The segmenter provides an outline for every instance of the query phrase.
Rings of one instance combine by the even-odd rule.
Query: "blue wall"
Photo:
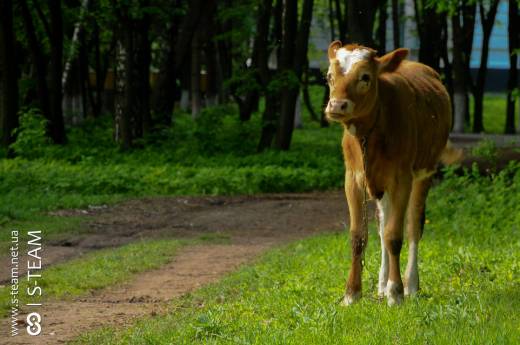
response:
[[[493,69],[509,69],[508,36],[508,1],[502,0],[500,3],[493,28],[490,41],[490,48],[489,53],[488,68]],[[471,58],[471,67],[478,69],[480,65],[482,44],[482,35],[483,35],[479,12],[477,9],[477,14]]]

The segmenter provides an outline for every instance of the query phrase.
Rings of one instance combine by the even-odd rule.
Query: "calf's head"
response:
[[[333,41],[328,48],[329,65],[327,79],[330,89],[329,101],[325,111],[327,118],[332,121],[345,122],[363,116],[370,113],[377,101],[378,93],[378,79],[381,74],[395,71],[401,62],[408,54],[408,50],[400,48],[381,57],[376,57],[376,50],[358,45],[350,45],[342,46],[341,41]]]

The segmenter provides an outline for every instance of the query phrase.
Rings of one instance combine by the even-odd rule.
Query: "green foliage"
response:
[[[261,86],[258,82],[256,78],[256,70],[252,69],[245,69],[236,71],[231,78],[225,81],[224,87],[232,90],[234,95],[245,96],[248,92],[257,91],[261,91]]]
[[[228,105],[222,105],[203,109],[200,114],[195,123],[194,139],[197,145],[199,154],[206,155],[210,155],[220,153],[232,152],[238,155],[254,153],[255,144],[258,140],[258,136],[260,132],[259,122],[255,120],[246,122],[240,122],[234,106]]]
[[[473,148],[471,152],[473,156],[480,157],[481,157],[495,164],[498,158],[498,152],[497,147],[495,141],[486,138],[479,142],[478,145]]]
[[[267,87],[268,91],[272,93],[276,93],[280,92],[285,89],[293,89],[297,87],[300,83],[298,78],[294,72],[295,71],[288,70],[282,71],[276,74],[270,82]]]
[[[343,165],[340,147],[341,129],[337,126],[326,129],[315,128],[310,123],[306,129],[295,131],[292,148],[290,152],[268,151],[256,154],[256,146],[260,129],[260,117],[257,113],[251,120],[245,123],[239,122],[235,107],[224,106],[204,110],[198,120],[194,122],[188,114],[176,114],[174,125],[144,139],[143,148],[124,153],[118,151],[112,140],[112,123],[109,117],[94,121],[86,121],[82,126],[70,128],[68,145],[62,146],[43,145],[26,148],[21,158],[0,160],[0,222],[31,219],[41,212],[62,208],[76,208],[96,204],[114,202],[128,197],[161,195],[244,194],[275,192],[298,192],[340,188],[343,182]],[[38,149],[41,154],[25,154],[28,149]]]
[[[21,113],[19,126],[15,131],[16,141],[10,146],[18,156],[31,159],[37,158],[42,156],[46,146],[49,146],[50,141],[46,134],[47,121],[41,114],[38,108],[30,108]]]
[[[220,282],[174,302],[172,312],[164,316],[142,320],[125,330],[107,329],[82,336],[75,344],[143,344],[143,339],[152,344],[389,344],[514,344],[520,342],[520,294],[520,163],[512,163],[503,173],[490,177],[480,177],[476,169],[460,177],[447,170],[445,180],[431,190],[427,211],[427,221],[420,249],[421,291],[416,299],[406,298],[402,306],[390,308],[376,297],[380,256],[376,228],[372,223],[363,276],[364,296],[360,303],[347,308],[339,306],[338,300],[342,296],[350,258],[346,234],[323,235],[297,242],[285,248],[272,251],[254,266],[247,267]],[[406,245],[402,257],[406,258]]]

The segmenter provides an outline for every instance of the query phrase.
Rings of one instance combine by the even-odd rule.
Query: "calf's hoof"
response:
[[[361,292],[355,292],[357,293],[349,294],[345,294],[340,304],[342,306],[349,306],[357,302],[361,297]]]
[[[418,291],[418,287],[417,285],[413,285],[407,284],[404,288],[404,295],[408,297],[414,297],[417,295]]]
[[[388,306],[400,305],[402,303],[403,299],[403,288],[402,283],[397,283],[389,280],[387,285],[386,292],[387,302]]]

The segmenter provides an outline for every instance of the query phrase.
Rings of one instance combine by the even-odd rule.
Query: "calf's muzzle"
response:
[[[325,110],[325,113],[330,116],[334,117],[334,115],[346,115],[352,113],[353,107],[354,106],[353,102],[347,99],[330,99]]]

